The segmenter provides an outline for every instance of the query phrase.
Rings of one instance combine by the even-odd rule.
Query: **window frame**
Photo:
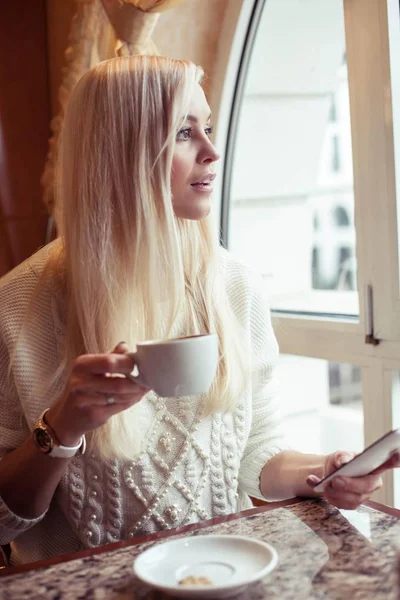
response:
[[[394,137],[392,111],[390,61],[390,49],[400,47],[400,33],[394,32],[393,20],[399,12],[398,0],[343,0],[350,103],[354,184],[354,202],[356,235],[357,283],[359,298],[359,317],[355,318],[328,314],[314,316],[291,311],[272,311],[273,324],[282,353],[348,363],[361,366],[364,419],[364,437],[366,446],[391,429],[400,426],[400,410],[396,410],[397,386],[393,385],[395,374],[400,371],[400,299]],[[231,102],[230,109],[220,113],[216,138],[217,144],[223,151],[221,194],[220,215],[221,242],[229,248],[229,218],[230,196],[237,129],[249,62],[262,13],[267,0],[245,0],[233,43],[237,60],[227,68],[224,85],[225,102]],[[385,486],[374,495],[377,500],[390,505],[400,501],[400,492],[394,488],[394,473],[390,472],[384,476]],[[377,345],[368,343],[367,333],[371,333],[381,342]],[[373,307],[368,306],[368,285],[373,292]],[[370,331],[371,315],[374,331]]]

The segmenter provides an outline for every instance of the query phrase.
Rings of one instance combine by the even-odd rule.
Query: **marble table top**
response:
[[[367,506],[360,507],[357,511],[340,511],[321,500],[306,500],[270,510],[243,513],[236,519],[192,530],[182,535],[210,534],[232,534],[249,536],[263,540],[275,547],[279,556],[278,567],[264,579],[246,589],[236,600],[304,600],[309,599],[356,600],[370,598],[376,600],[394,600],[399,598],[398,549],[400,545],[400,520],[395,516]],[[149,546],[163,540],[157,540],[80,558],[24,573],[10,574],[0,578],[0,599],[5,600],[17,600],[37,598],[53,600],[161,600],[168,597],[160,592],[153,591],[137,580],[132,573],[132,563],[136,556]],[[173,537],[183,536],[179,533]]]

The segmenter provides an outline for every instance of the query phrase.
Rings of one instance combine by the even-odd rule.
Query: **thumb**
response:
[[[123,354],[127,353],[129,350],[128,346],[126,342],[122,341],[121,343],[120,341],[112,351],[112,353]]]
[[[349,452],[345,451],[341,451],[334,453],[333,462],[333,467],[335,468],[339,468],[353,459],[356,453]]]
[[[324,467],[324,476],[327,476],[340,467],[351,460],[355,455],[355,453],[344,451],[337,451],[333,453],[326,456]]]

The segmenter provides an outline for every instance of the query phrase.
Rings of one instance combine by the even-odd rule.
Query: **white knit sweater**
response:
[[[259,478],[262,466],[282,448],[279,427],[277,389],[274,371],[278,350],[260,278],[235,260],[225,251],[221,251],[228,293],[233,309],[246,331],[243,343],[252,359],[253,375],[251,383],[232,414],[217,414],[202,420],[198,417],[201,398],[162,399],[150,392],[145,398],[148,429],[142,454],[132,463],[116,460],[106,463],[91,455],[73,457],[47,512],[35,520],[21,518],[12,512],[0,498],[0,544],[12,542],[12,564],[18,564],[98,545],[231,513],[250,506],[248,495],[260,497]],[[7,373],[8,365],[27,306],[51,249],[51,245],[44,248],[0,280],[0,457],[21,445],[32,430],[39,415],[61,392],[65,382],[59,382],[47,398],[35,396],[33,390],[56,369],[62,350],[64,333],[57,294],[51,287],[41,289],[34,313],[32,335],[21,343],[10,378]]]

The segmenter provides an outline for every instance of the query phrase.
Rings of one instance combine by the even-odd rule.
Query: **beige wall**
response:
[[[213,82],[214,61],[216,56],[223,19],[226,11],[231,0],[184,0],[174,9],[162,13],[156,27],[154,38],[160,53],[177,58],[183,58],[191,60],[204,68],[206,74],[205,87],[209,90]],[[47,0],[48,44],[50,91],[53,114],[58,111],[58,89],[60,85],[64,60],[64,52],[67,46],[71,20],[75,10],[75,0]]]
[[[225,13],[230,0],[183,0],[182,4],[170,11],[161,14],[153,39],[156,43],[160,53],[176,58],[188,59],[203,67],[206,77],[204,82],[206,89],[213,85],[213,74],[221,29]]]

